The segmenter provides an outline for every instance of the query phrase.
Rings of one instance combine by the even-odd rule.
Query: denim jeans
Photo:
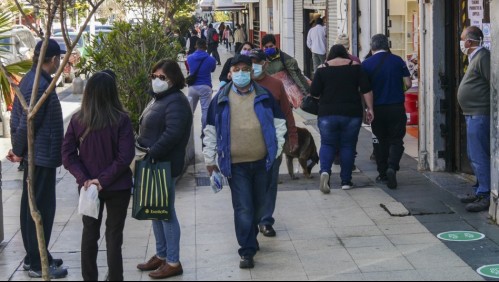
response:
[[[276,204],[278,187],[279,171],[280,166],[282,162],[282,155],[275,160],[271,172],[271,176],[270,174],[271,179],[269,182],[269,187],[267,191],[266,201],[265,208],[265,212],[260,222],[260,225],[274,225],[275,221],[273,214],[275,210]]]
[[[180,226],[179,222],[177,218],[174,203],[174,199],[172,205],[171,210],[171,217],[170,221],[163,221],[153,220],[152,224],[156,242],[156,256],[162,259],[166,259],[167,262],[172,263],[176,263],[180,262],[180,239],[181,233]],[[173,186],[172,193],[168,196],[175,198],[175,179],[173,179]]]
[[[209,107],[211,102],[212,96],[213,91],[211,87],[207,85],[198,85],[194,86],[190,86],[188,89],[188,95],[191,99],[190,100],[192,112],[194,113],[197,107],[198,102],[201,101],[202,119],[202,129],[204,129],[206,125],[207,115]]]
[[[476,196],[490,197],[491,174],[490,173],[491,167],[490,160],[491,156],[490,151],[490,116],[466,116],[467,134],[467,150],[471,165],[479,184],[478,188],[476,188]]]
[[[331,115],[329,116],[323,116],[318,118],[318,125],[321,137],[321,146],[319,155],[320,163],[320,173],[326,172],[331,174],[331,168],[338,148],[340,153],[341,171],[340,175],[342,182],[350,182],[352,178],[352,170],[354,163],[357,142],[362,121],[362,117],[352,117]]]
[[[239,255],[252,257],[256,254],[258,246],[257,240],[258,230],[258,224],[264,213],[265,209],[265,199],[271,172],[267,172],[266,167],[266,159],[254,162],[232,164],[231,168],[232,172],[232,177],[228,179],[231,190],[234,213],[235,229],[238,242],[240,246]]]
[[[319,65],[323,64],[326,60],[326,54],[321,55],[321,54],[312,53],[313,61],[313,73],[315,73]]]

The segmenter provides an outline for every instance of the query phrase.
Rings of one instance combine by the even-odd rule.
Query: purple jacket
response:
[[[76,115],[73,116],[67,130],[62,147],[63,166],[75,177],[80,188],[87,180],[98,179],[104,191],[118,191],[131,189],[132,185],[132,173],[129,167],[135,156],[134,135],[132,125],[129,116],[124,113],[117,126],[109,126],[100,130],[92,131],[86,136],[81,145],[79,140],[83,135],[86,128],[78,122]]]

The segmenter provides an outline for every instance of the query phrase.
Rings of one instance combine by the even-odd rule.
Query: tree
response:
[[[175,16],[180,16],[184,14],[192,14],[197,3],[197,0],[116,0],[121,4],[129,10],[133,10],[138,11],[139,14],[143,15],[143,19],[147,18],[147,11],[154,11],[151,13],[162,15],[163,20],[163,24],[175,25],[176,21]]]

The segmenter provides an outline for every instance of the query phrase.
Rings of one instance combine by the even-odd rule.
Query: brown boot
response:
[[[181,264],[179,262],[179,265],[175,267],[172,266],[167,263],[164,263],[160,268],[153,272],[149,273],[149,276],[154,279],[162,279],[176,276],[184,274],[183,273],[183,269]]]
[[[160,259],[155,255],[149,259],[146,263],[138,264],[137,267],[139,270],[144,271],[151,271],[156,270],[162,266],[164,263],[165,265],[165,260],[162,260]]]

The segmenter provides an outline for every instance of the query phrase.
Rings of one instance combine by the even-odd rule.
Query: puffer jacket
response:
[[[218,155],[218,165],[222,174],[230,179],[231,175],[231,147],[230,142],[231,138],[230,131],[230,111],[229,94],[234,83],[230,82],[218,92],[218,94],[213,98],[208,111],[207,124],[203,132],[205,136],[203,140],[204,147],[203,152],[206,165],[216,165]],[[260,122],[265,143],[267,148],[266,167],[269,172],[273,163],[277,157],[281,155],[283,146],[285,141],[284,135],[286,134],[286,122],[283,114],[269,91],[255,83],[252,84],[256,92],[254,104],[255,113]]]
[[[48,98],[37,113],[34,120],[35,136],[34,146],[35,154],[35,165],[48,168],[56,168],[62,165],[62,157],[61,150],[64,132],[63,119],[61,105],[55,90],[50,93]],[[11,135],[12,149],[14,154],[27,159],[28,149],[27,126],[27,116],[23,109],[17,97],[14,102],[11,118]],[[24,97],[28,105],[30,104],[32,91],[36,73],[36,66],[34,66],[23,78],[20,83],[20,90]],[[52,79],[48,73],[43,71],[39,81],[37,100],[38,101],[50,84]]]
[[[171,163],[171,172],[173,177],[179,177],[183,170],[187,145],[190,137],[193,118],[192,112],[187,97],[178,89],[173,88],[164,92],[155,95],[144,111],[139,122],[139,135],[136,142],[142,147],[149,149],[149,155],[154,159],[158,161],[167,161]]]

